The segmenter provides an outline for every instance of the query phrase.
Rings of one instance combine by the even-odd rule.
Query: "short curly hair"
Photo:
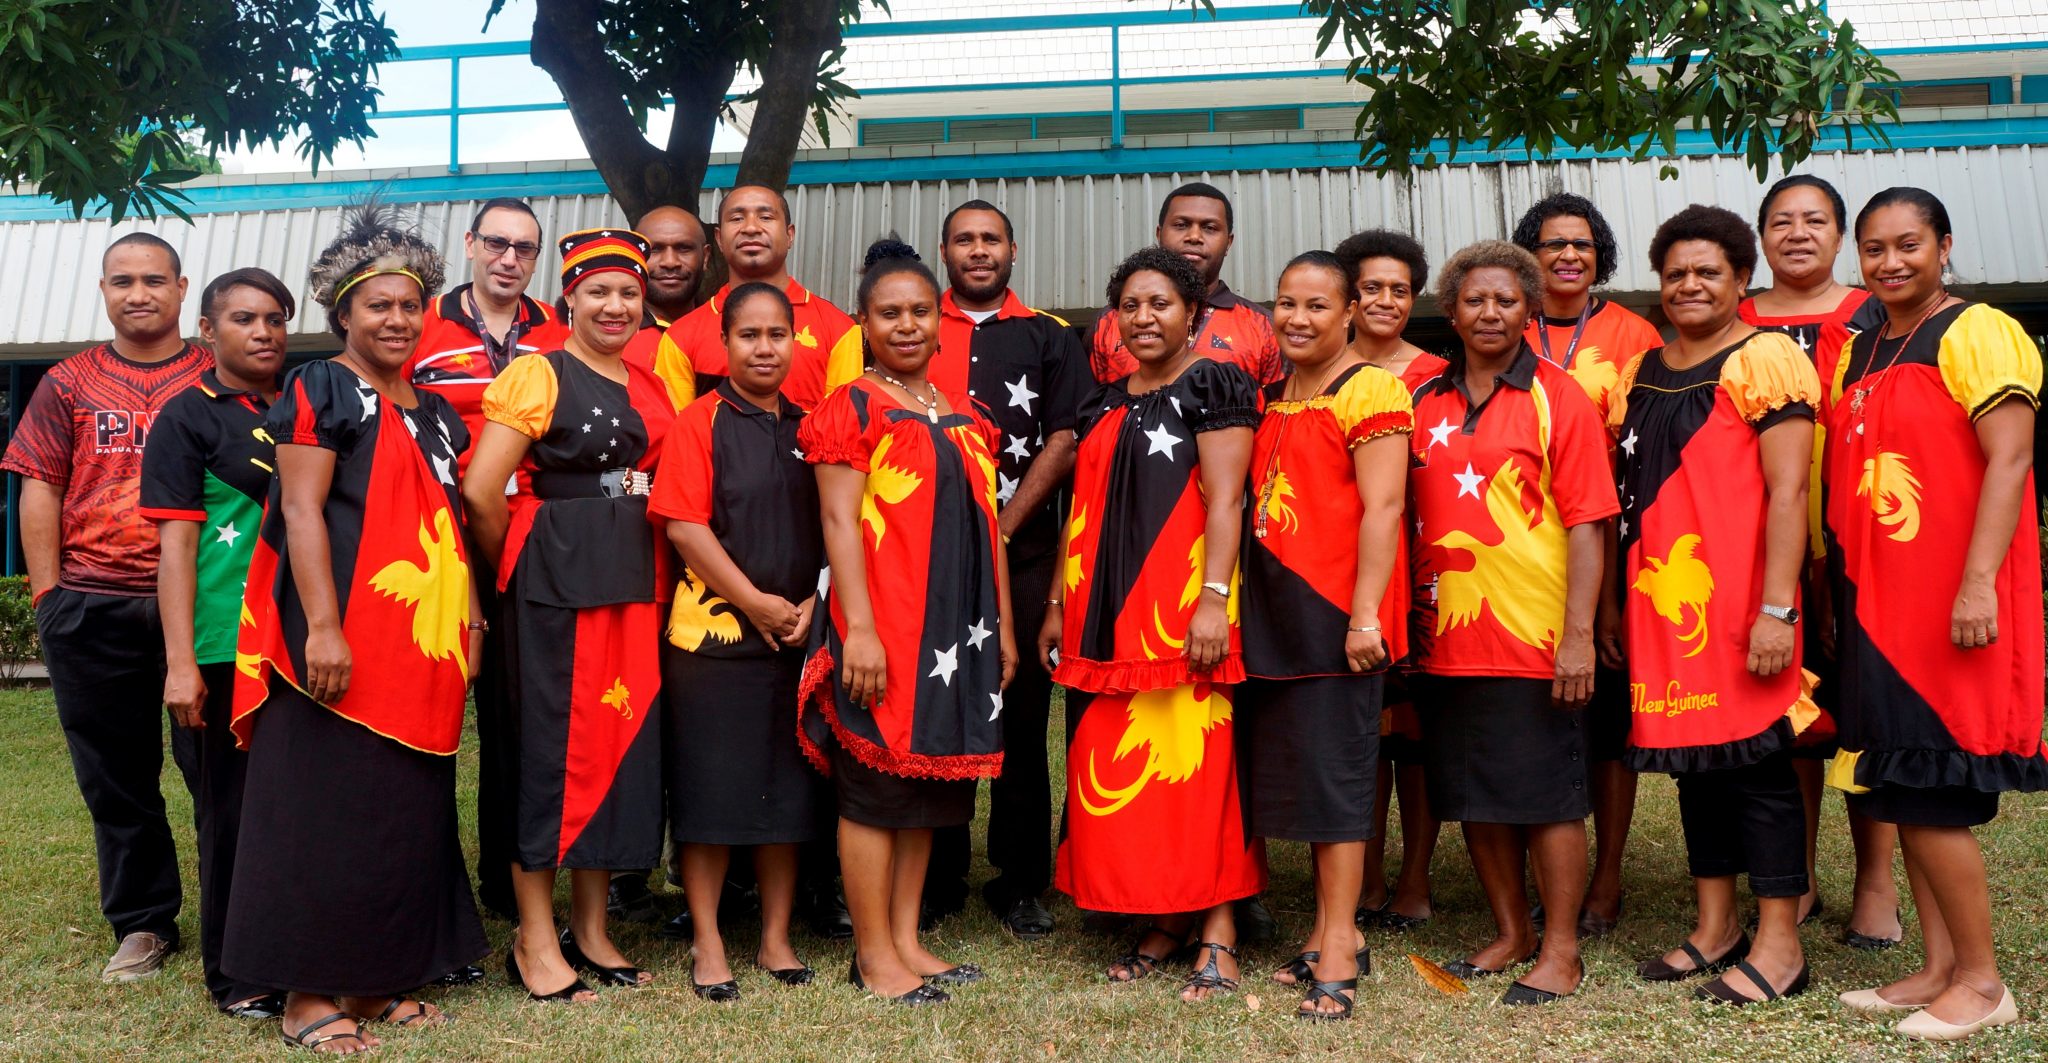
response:
[[[1113,308],[1120,303],[1124,288],[1130,278],[1137,273],[1147,271],[1158,272],[1166,276],[1182,299],[1192,308],[1201,306],[1206,294],[1206,286],[1194,265],[1178,254],[1156,244],[1141,248],[1130,255],[1113,271],[1106,287],[1107,305]]]
[[[1619,264],[1618,244],[1611,228],[1602,214],[1590,200],[1577,194],[1560,192],[1546,197],[1532,206],[1522,215],[1513,232],[1512,242],[1533,254],[1536,250],[1542,226],[1546,221],[1559,216],[1581,217],[1588,223],[1595,247],[1594,286],[1604,285],[1615,274]]]
[[[1541,269],[1533,254],[1516,244],[1498,240],[1482,240],[1469,245],[1453,254],[1443,268],[1438,291],[1438,307],[1446,317],[1452,317],[1460,290],[1470,272],[1484,268],[1502,268],[1512,272],[1520,284],[1525,299],[1532,307],[1540,306],[1543,290]]]
[[[1681,241],[1700,240],[1712,242],[1720,246],[1734,271],[1746,277],[1753,276],[1758,257],[1756,234],[1745,219],[1729,210],[1716,206],[1693,204],[1664,221],[1657,229],[1649,245],[1649,261],[1652,273],[1661,275],[1670,248]]]
[[[1386,229],[1369,229],[1354,234],[1341,241],[1332,252],[1345,267],[1355,288],[1363,261],[1373,258],[1391,258],[1407,265],[1411,275],[1410,286],[1414,293],[1423,292],[1428,280],[1428,260],[1423,246],[1408,234]]]

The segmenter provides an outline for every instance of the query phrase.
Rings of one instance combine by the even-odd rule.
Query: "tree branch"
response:
[[[655,205],[683,202],[694,204],[702,174],[701,163],[693,180],[675,165],[674,157],[649,143],[626,100],[625,77],[608,52],[599,30],[600,4],[597,0],[538,0],[531,49],[533,63],[550,74],[560,90],[593,163],[628,218],[636,220]]]
[[[782,0],[771,24],[772,48],[760,67],[762,82],[736,180],[741,184],[758,184],[780,189],[786,185],[800,139],[816,97],[821,58],[841,45],[841,0]]]

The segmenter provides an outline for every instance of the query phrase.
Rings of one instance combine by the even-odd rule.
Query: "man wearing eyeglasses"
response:
[[[472,281],[454,288],[429,303],[421,336],[411,364],[412,383],[447,398],[475,439],[482,432],[482,392],[514,356],[554,349],[566,338],[549,307],[526,294],[543,247],[540,224],[530,205],[516,198],[494,198],[482,204],[464,238],[465,255],[471,263]],[[466,471],[469,454],[458,456],[459,467]],[[496,906],[487,892],[485,902]]]

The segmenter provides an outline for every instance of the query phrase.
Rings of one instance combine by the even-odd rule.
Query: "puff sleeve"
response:
[[[1778,331],[1757,332],[1724,362],[1720,382],[1739,416],[1759,432],[1787,418],[1798,417],[1812,419],[1821,402],[1821,387],[1815,368],[1798,345],[1788,336]]]
[[[552,421],[559,388],[555,367],[547,356],[516,358],[487,386],[482,397],[482,411],[486,420],[514,429],[530,439],[540,439],[547,431]]]
[[[1257,386],[1245,370],[1234,364],[1200,358],[1171,388],[1182,390],[1191,405],[1182,414],[1185,422],[1192,431],[1199,433],[1231,428],[1256,428],[1261,420]]]
[[[869,458],[875,445],[869,428],[882,423],[880,417],[870,417],[868,408],[874,397],[862,386],[856,383],[832,391],[819,403],[818,408],[805,416],[799,428],[798,442],[806,460],[814,464],[836,464],[849,466],[863,473],[870,472]]]
[[[2017,396],[2038,408],[2043,365],[2040,353],[2016,320],[1990,306],[1979,304],[1966,308],[1942,337],[1937,359],[1944,386],[1973,421],[2007,399]]]
[[[374,437],[374,420],[382,402],[376,390],[347,368],[330,360],[315,361],[293,371],[282,385],[278,401],[269,408],[264,427],[277,445],[314,446],[344,454],[352,452],[356,446]]]
[[[1409,434],[1413,427],[1412,403],[1406,387],[1393,374],[1373,366],[1365,366],[1350,376],[1334,394],[1332,410],[1347,448],[1353,448],[1372,439],[1391,434]]]

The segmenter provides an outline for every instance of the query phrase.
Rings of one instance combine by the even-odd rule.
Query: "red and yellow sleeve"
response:
[[[691,359],[678,343],[677,333],[684,322],[678,321],[663,333],[656,347],[653,369],[655,373],[666,385],[675,407],[679,412],[696,400],[696,371]]]
[[[1789,336],[1778,332],[1759,332],[1725,361],[1721,375],[1721,385],[1744,422],[1755,425],[1780,410],[1797,403],[1817,410],[1821,402],[1821,386],[1815,369],[1802,350]]]
[[[844,332],[833,345],[827,360],[825,387],[828,392],[859,378],[865,368],[862,341],[862,334],[858,328],[851,328]]]
[[[482,411],[487,421],[504,425],[532,439],[539,439],[545,434],[551,422],[558,394],[558,384],[553,364],[543,357],[514,358],[485,390],[482,399]]]
[[[1980,304],[1967,307],[1943,336],[1938,353],[1939,371],[1949,393],[1974,421],[2010,397],[2019,397],[2038,409],[2043,370],[2042,355],[2016,320],[1992,307]]]
[[[1335,394],[1332,409],[1347,447],[1352,448],[1379,436],[1411,433],[1413,424],[1412,402],[1408,391],[1397,376],[1375,367],[1369,366],[1353,374]]]

